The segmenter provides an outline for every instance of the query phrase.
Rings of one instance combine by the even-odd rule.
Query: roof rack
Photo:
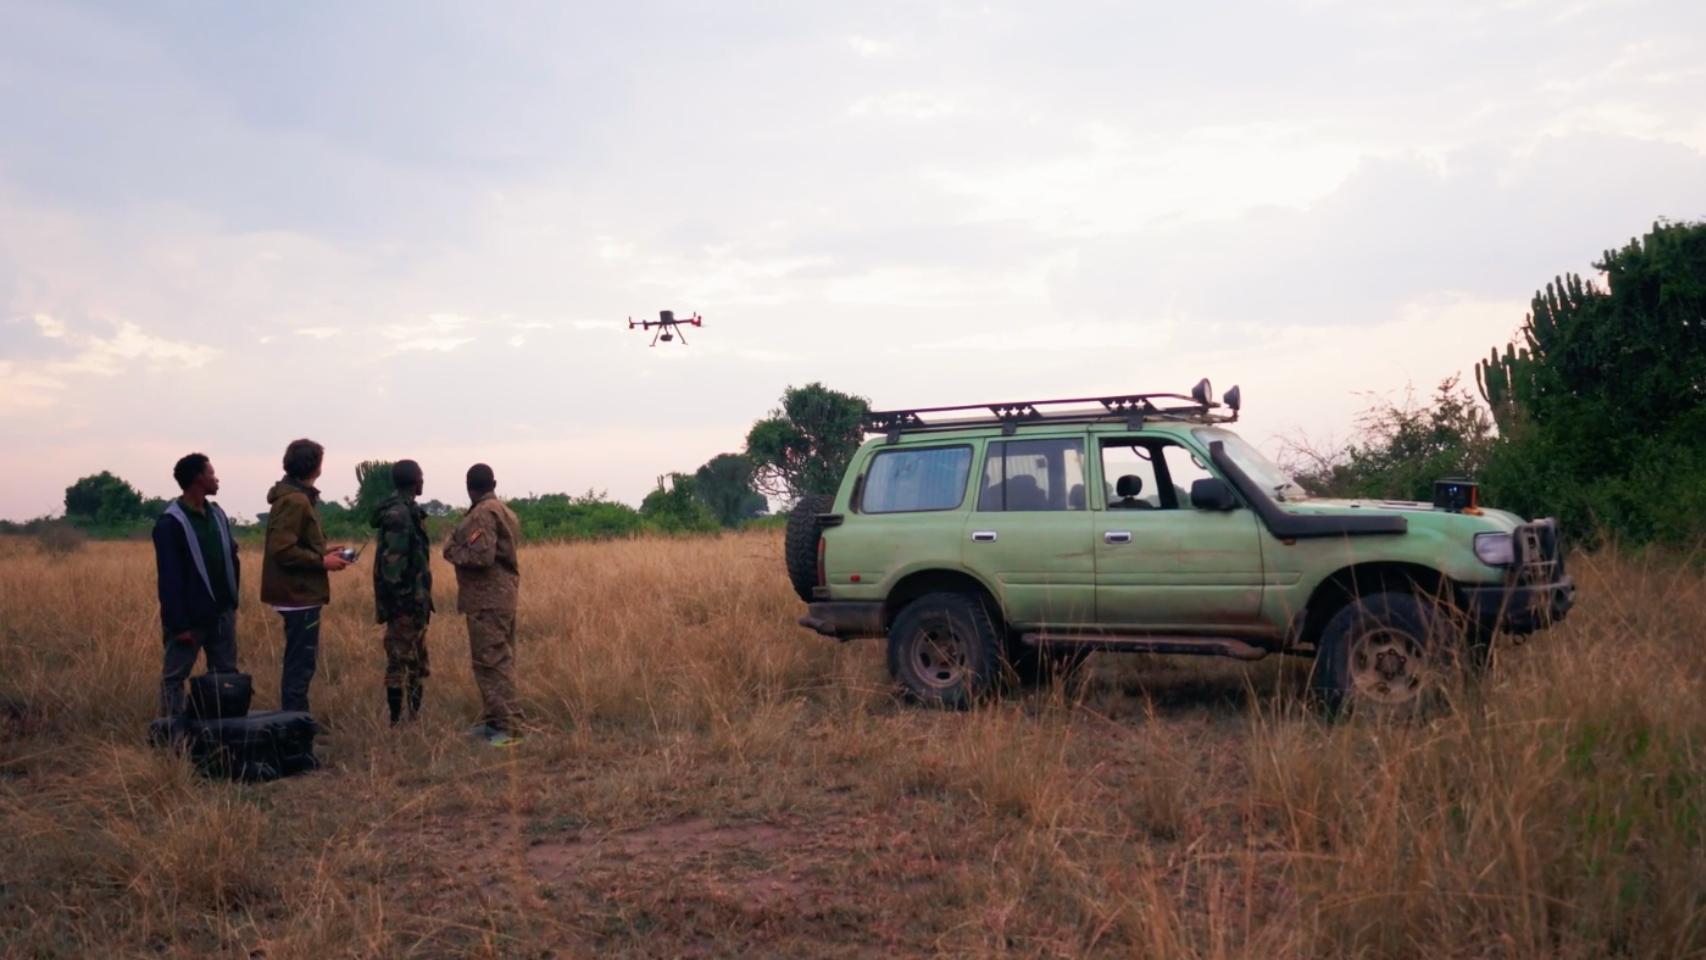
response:
[[[945,406],[869,412],[862,423],[867,433],[884,433],[892,443],[903,434],[953,430],[982,426],[1000,426],[1004,435],[1011,435],[1021,425],[1124,422],[1132,429],[1140,429],[1146,419],[1154,419],[1211,423],[1236,421],[1242,398],[1238,386],[1226,392],[1222,404],[1211,400],[1212,388],[1204,378],[1187,394],[1164,392],[1092,397]],[[926,420],[925,415],[961,413],[978,410],[981,415]],[[1215,413],[1224,407],[1231,413]]]

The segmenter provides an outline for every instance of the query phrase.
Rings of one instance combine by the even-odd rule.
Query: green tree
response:
[[[1518,338],[1477,365],[1478,384],[1499,425],[1501,437],[1488,462],[1488,486],[1503,502],[1527,513],[1556,513],[1578,538],[1606,529],[1630,541],[1664,540],[1686,542],[1706,535],[1706,397],[1706,223],[1658,223],[1646,235],[1604,255],[1594,266],[1604,274],[1604,285],[1572,275],[1558,278],[1535,296]]]
[[[658,487],[645,497],[639,509],[640,516],[657,529],[665,533],[710,532],[721,528],[717,518],[696,494],[694,477],[679,472],[658,477]]]
[[[725,527],[735,527],[762,511],[768,505],[765,497],[754,489],[754,466],[752,460],[743,454],[725,453],[715,457],[700,467],[693,476],[695,493]]]
[[[145,517],[144,499],[141,493],[124,480],[107,471],[83,477],[66,488],[64,501],[67,519],[86,524],[115,525]]]
[[[1289,459],[1299,463],[1295,473],[1299,482],[1316,495],[1418,500],[1431,500],[1433,482],[1447,476],[1478,476],[1485,467],[1495,440],[1492,419],[1453,376],[1439,383],[1430,404],[1419,406],[1407,399],[1402,405],[1384,401],[1366,410],[1358,420],[1360,438],[1341,450],[1323,454],[1293,446]]]
[[[604,491],[590,491],[578,497],[561,494],[530,495],[524,498],[505,499],[506,504],[517,514],[525,540],[603,540],[632,537],[644,532],[646,522],[632,506],[609,500]]]
[[[392,461],[368,460],[356,464],[355,472],[359,487],[349,507],[360,517],[370,516],[381,500],[394,492],[395,488],[391,475]]]
[[[781,406],[753,425],[747,437],[747,455],[755,466],[754,484],[759,491],[793,502],[806,495],[835,492],[847,465],[863,440],[862,419],[869,410],[869,401],[863,397],[842,393],[815,382],[802,387],[787,387],[782,397]]]
[[[1706,400],[1706,223],[1659,223],[1645,236],[1606,253],[1594,266],[1605,275],[1605,287],[1572,274],[1556,279],[1535,295],[1520,333],[1521,343],[1509,343],[1476,366],[1481,393],[1498,416],[1501,429],[1570,419],[1585,414],[1601,424],[1603,433],[1620,436],[1664,432],[1679,420],[1693,424]]]

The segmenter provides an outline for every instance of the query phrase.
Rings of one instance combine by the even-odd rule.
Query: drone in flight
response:
[[[628,317],[628,328],[646,330],[657,328],[650,345],[655,347],[660,340],[666,343],[671,342],[679,337],[683,346],[688,345],[683,328],[685,326],[702,327],[703,323],[702,318],[696,313],[689,317],[677,318],[673,310],[660,310],[659,319],[634,321],[632,317]]]

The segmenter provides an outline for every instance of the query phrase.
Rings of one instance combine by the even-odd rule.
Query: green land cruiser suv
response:
[[[888,669],[907,696],[928,705],[963,707],[1013,681],[1025,682],[1077,663],[1089,650],[1203,654],[1254,660],[1278,653],[1314,656],[1313,691],[1330,708],[1424,702],[1449,667],[1480,664],[1495,633],[1527,634],[1565,617],[1575,597],[1553,520],[1531,521],[1479,506],[1472,481],[1441,480],[1433,503],[1330,500],[1310,497],[1258,450],[1227,428],[1241,405],[1236,386],[1217,403],[1205,379],[1188,394],[1149,394],[892,411],[869,414],[865,426],[875,437],[857,450],[834,497],[805,497],[790,516],[785,550],[790,578],[808,608],[801,625],[840,640],[886,635]]]

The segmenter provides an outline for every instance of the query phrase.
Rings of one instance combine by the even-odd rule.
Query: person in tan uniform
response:
[[[519,570],[517,559],[519,521],[513,512],[495,496],[495,478],[491,467],[480,462],[468,470],[466,483],[472,505],[443,548],[443,557],[455,567],[458,587],[457,611],[466,616],[473,669],[483,702],[483,718],[470,731],[499,747],[521,742],[516,725],[519,711],[513,674]]]

